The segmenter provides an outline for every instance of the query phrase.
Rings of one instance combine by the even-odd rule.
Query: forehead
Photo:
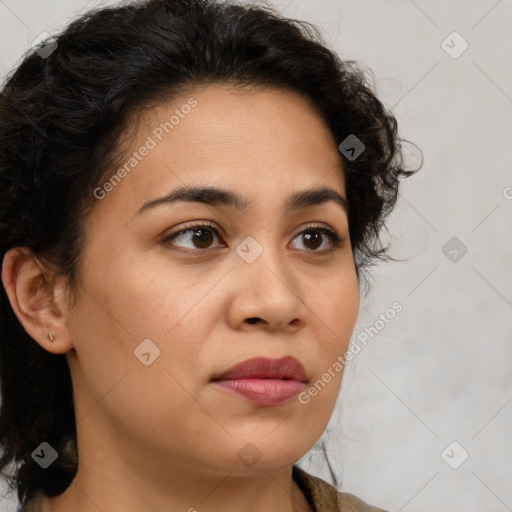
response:
[[[344,185],[342,162],[332,133],[310,100],[297,92],[275,87],[257,87],[243,88],[230,85],[215,84],[191,89],[185,93],[146,109],[131,125],[118,168],[112,170],[113,175],[124,166],[122,182],[116,185],[106,198],[110,201],[121,194],[120,190],[126,190],[127,195],[147,199],[163,191],[179,185],[214,184],[237,188],[246,195],[255,192],[277,195],[281,189],[286,196],[290,189],[310,187],[316,184],[333,186],[342,192]]]
[[[225,153],[228,158],[231,153],[243,153],[245,159],[261,159],[266,155],[277,160],[280,156],[297,159],[303,156],[310,158],[325,156],[332,158],[337,152],[336,142],[319,111],[309,98],[293,90],[280,87],[249,86],[245,87],[223,84],[213,84],[206,86],[196,87],[166,103],[161,103],[146,111],[136,126],[139,141],[152,133],[157,139],[157,143],[164,142],[174,146],[180,153],[205,154],[212,151]]]

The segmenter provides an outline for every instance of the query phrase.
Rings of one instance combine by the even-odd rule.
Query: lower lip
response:
[[[238,379],[215,381],[215,384],[226,390],[237,394],[258,405],[278,405],[286,403],[303,390],[307,384],[294,380],[272,379],[245,378]]]

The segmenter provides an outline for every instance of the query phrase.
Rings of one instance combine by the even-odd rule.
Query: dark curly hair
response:
[[[256,85],[288,88],[309,99],[324,119],[338,144],[353,134],[364,144],[365,150],[354,160],[339,150],[344,163],[350,236],[358,275],[374,261],[387,255],[380,239],[384,221],[396,202],[400,178],[407,176],[396,120],[374,95],[365,70],[355,62],[341,59],[323,40],[317,28],[308,22],[284,18],[271,7],[239,5],[229,1],[203,0],[148,0],[89,12],[72,22],[62,33],[44,47],[27,52],[19,66],[7,77],[0,93],[0,258],[12,247],[25,246],[59,274],[67,276],[71,291],[76,294],[83,242],[83,225],[96,201],[93,192],[120,160],[122,141],[134,117],[143,110],[197,86],[219,83],[247,86]],[[22,504],[39,491],[53,497],[65,491],[75,476],[78,463],[71,377],[65,356],[48,353],[25,332],[12,309],[4,288],[0,290],[0,380],[2,396],[0,423],[1,471],[12,465],[12,473],[5,475]],[[32,460],[31,453],[44,440],[58,451],[59,458],[45,471]]]

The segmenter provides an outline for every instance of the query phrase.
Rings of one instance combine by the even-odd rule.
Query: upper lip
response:
[[[233,366],[226,371],[214,377],[212,381],[245,378],[291,379],[303,382],[307,381],[307,375],[304,366],[296,359],[290,356],[287,356],[276,359],[271,359],[263,357],[252,358],[239,363]]]

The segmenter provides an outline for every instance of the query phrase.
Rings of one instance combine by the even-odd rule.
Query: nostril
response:
[[[257,323],[259,319],[255,317],[247,319],[247,322],[252,324]]]

